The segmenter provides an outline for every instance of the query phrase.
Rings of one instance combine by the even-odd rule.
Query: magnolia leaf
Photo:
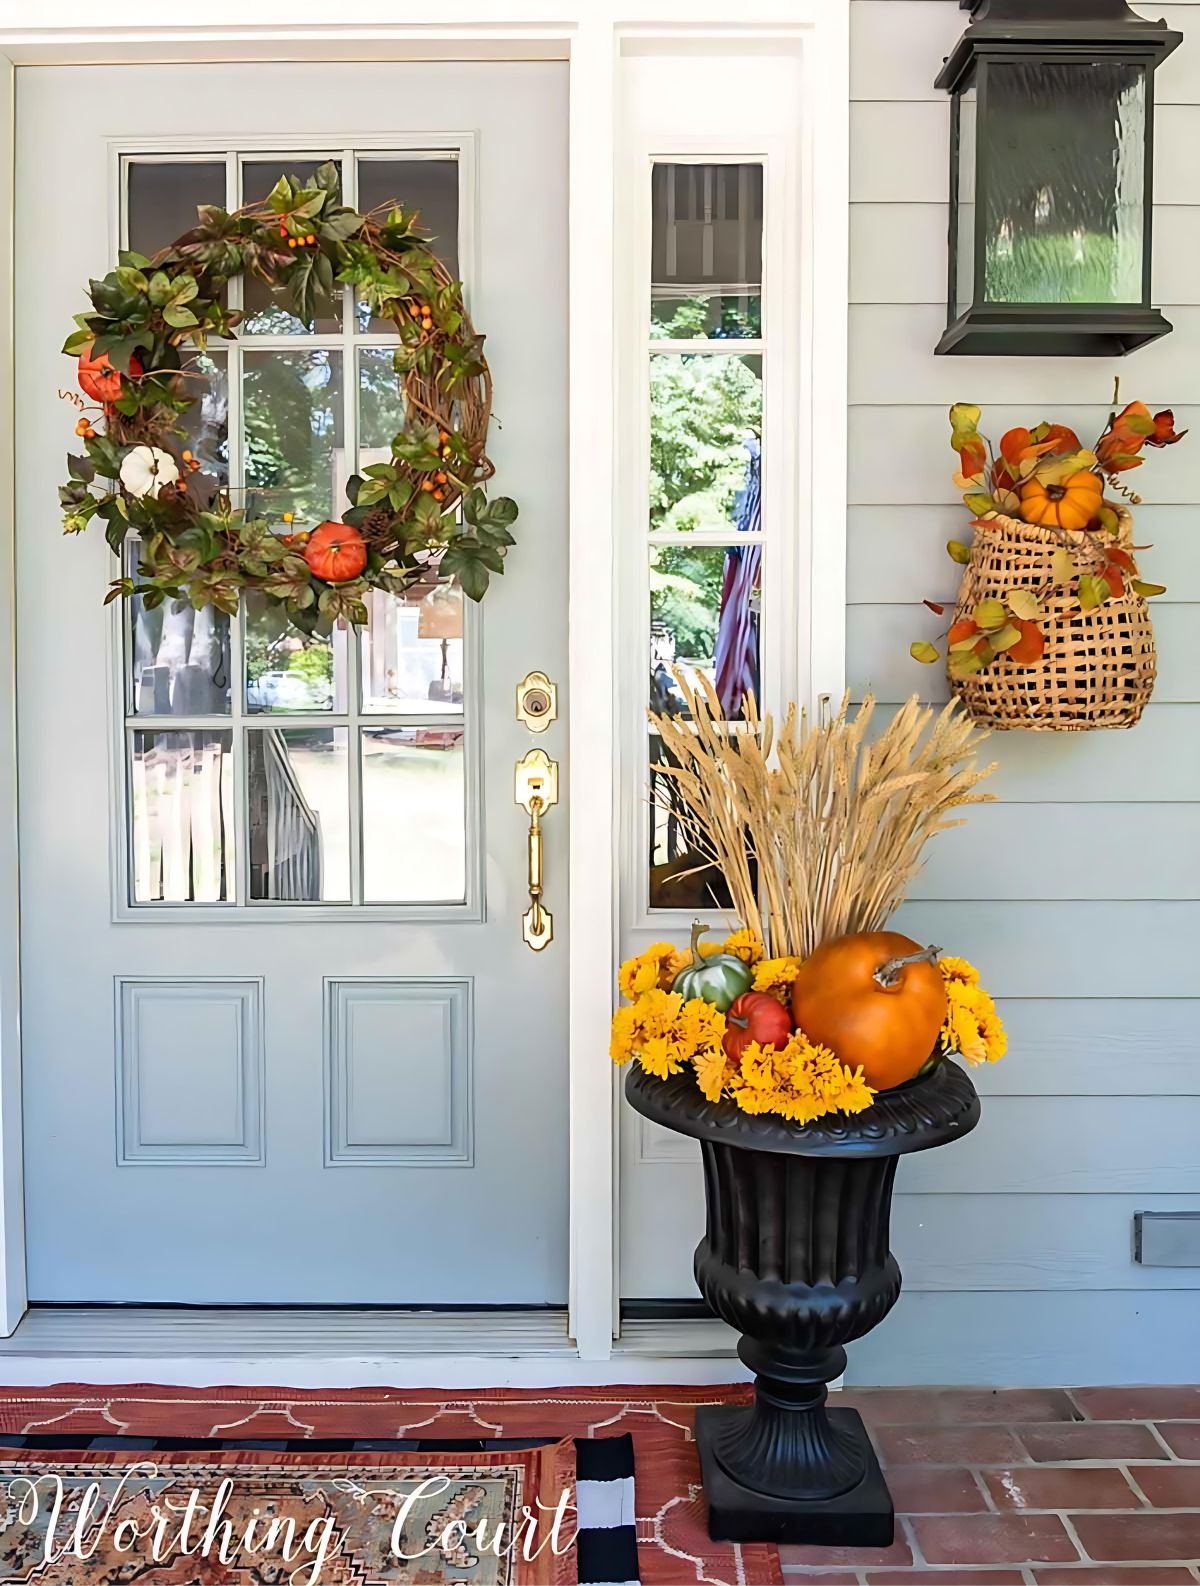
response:
[[[986,493],[972,493],[964,496],[964,503],[971,512],[978,517],[995,509],[995,502],[992,496]]]
[[[947,551],[952,560],[961,565],[967,565],[971,558],[971,550],[967,545],[956,540],[949,540],[946,546]]]
[[[1020,642],[1022,635],[1021,630],[1013,624],[1009,624],[990,637],[990,644],[997,653],[1002,653]]]
[[[1101,526],[1110,533],[1117,534],[1119,527],[1119,520],[1117,512],[1105,503],[1100,508],[1097,514],[1097,519]]]
[[[1102,606],[1110,595],[1109,587],[1105,579],[1094,574],[1084,573],[1079,576],[1079,597],[1081,608],[1086,611]]]
[[[973,612],[973,618],[979,628],[985,631],[997,630],[1006,625],[1008,614],[1003,603],[995,599],[985,599],[976,605]]]
[[[975,490],[986,490],[986,478],[984,472],[978,472],[969,476],[960,471],[953,476],[953,482],[956,488],[964,492]]]
[[[984,663],[982,656],[976,653],[952,657],[948,664],[951,676],[958,678],[972,675],[982,670]]]
[[[1130,586],[1135,593],[1144,598],[1151,598],[1166,593],[1166,586],[1159,584],[1151,583],[1138,579],[1131,580]]]
[[[913,659],[924,664],[931,664],[939,660],[939,652],[933,644],[927,641],[915,641],[910,646],[910,654]]]
[[[1060,584],[1069,583],[1076,575],[1078,569],[1071,551],[1065,547],[1060,547],[1055,550],[1052,560],[1052,577],[1055,583]]]
[[[923,604],[936,615],[943,615],[945,611],[945,605],[925,598]]]
[[[1020,507],[1020,498],[1017,493],[1009,489],[998,489],[994,494],[996,506],[1001,510],[1010,515],[1016,513]]]
[[[1005,601],[1013,615],[1026,621],[1035,622],[1042,616],[1042,609],[1035,593],[1029,589],[1015,588],[1006,592]]]
[[[978,632],[974,632],[968,636],[955,640],[949,644],[949,650],[953,653],[959,653],[972,652],[979,648],[982,642],[981,636]]]

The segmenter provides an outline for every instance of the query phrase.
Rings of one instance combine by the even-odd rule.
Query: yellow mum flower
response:
[[[644,952],[628,960],[621,965],[618,975],[618,982],[621,993],[631,1001],[636,1000],[642,993],[655,989],[669,989],[674,973],[673,967],[677,949],[670,943],[655,943]]]
[[[789,1000],[792,986],[800,969],[801,959],[788,956],[761,960],[754,969],[753,990],[774,995],[786,1005]]]
[[[693,1059],[698,1086],[707,1100],[714,1103],[721,1099],[737,1068],[727,1057],[722,1046],[718,1043],[716,1047],[698,1053]]]
[[[972,1065],[998,1061],[1007,1052],[1007,1035],[992,998],[980,985],[962,979],[947,979],[948,1010],[941,1034],[942,1050],[956,1052]]]
[[[727,937],[719,950],[740,958],[748,965],[755,965],[763,958],[764,950],[763,943],[756,933],[746,928],[742,928]]]
[[[739,1069],[729,1082],[730,1093],[740,1108],[750,1114],[771,1113],[804,1124],[835,1111],[855,1113],[865,1110],[874,1100],[875,1093],[864,1081],[861,1069],[853,1071],[841,1064],[829,1049],[814,1045],[798,1030],[781,1050],[751,1042],[743,1052]]]
[[[946,955],[939,960],[938,966],[946,983],[958,982],[968,985],[978,985],[980,978],[979,971],[965,959]]]

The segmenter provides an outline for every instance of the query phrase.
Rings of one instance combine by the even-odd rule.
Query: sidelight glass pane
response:
[[[133,902],[140,903],[222,903],[233,899],[233,781],[232,734],[228,731],[156,732],[135,729],[129,736]]]
[[[357,162],[358,208],[362,213],[384,212],[398,205],[407,212],[416,209],[420,216],[419,233],[429,244],[455,280],[460,278],[458,247],[459,209],[459,167],[456,159],[443,157],[433,159],[360,157]],[[370,314],[366,304],[359,302],[356,311],[359,330],[376,332],[389,330],[391,321]]]
[[[1083,303],[1141,303],[1145,203],[1146,75],[1143,66],[1121,61],[1090,60],[1084,63],[1053,61],[989,62],[986,68],[987,136],[982,152],[983,200],[985,204],[985,298],[991,302]]]
[[[957,107],[958,125],[957,210],[955,308],[956,316],[971,306],[974,296],[974,268],[975,258],[977,127],[977,85],[973,78],[960,96]]]
[[[245,619],[246,710],[251,714],[345,712],[348,706],[348,628],[338,623],[330,635],[307,634],[287,621],[279,605],[251,592],[244,597]]]
[[[422,593],[415,589],[404,599],[376,590],[367,597],[368,622],[361,635],[362,708],[365,713],[462,714],[464,693],[463,598],[458,588],[444,585]]]
[[[693,850],[689,844],[683,806],[664,768],[675,763],[658,735],[649,734],[649,790],[650,794],[648,906],[652,909],[683,909],[698,911],[713,908],[725,910],[731,907],[730,892],[720,872],[708,865],[704,856]]]
[[[762,331],[763,168],[761,164],[655,163],[651,176],[652,236],[650,336],[654,339],[761,337]]]
[[[649,528],[654,532],[737,531],[738,501],[756,459],[762,424],[762,358],[756,355],[680,354],[654,354],[650,360],[650,445]]]
[[[278,524],[289,510],[294,514],[297,527],[312,528],[325,519],[339,516],[344,503],[335,493],[335,470],[343,470],[342,355],[336,351],[317,349],[310,351],[249,351],[245,353],[243,394],[245,439],[244,474],[248,510],[262,513]]]
[[[340,305],[344,289],[336,287],[332,305],[328,299],[319,299],[316,319],[313,326],[308,326],[291,311],[286,286],[270,286],[248,271],[243,278],[243,298],[245,313],[241,331],[252,334],[332,334],[342,330]],[[317,168],[326,162],[322,158],[298,160],[284,156],[268,161],[249,161],[242,165],[242,205],[264,202],[281,175],[300,178],[302,182],[310,181]]]
[[[466,895],[466,822],[463,728],[397,726],[365,729],[361,736],[363,821],[363,900],[367,903],[463,903]]]
[[[246,733],[250,884],[250,898],[257,901],[349,903],[350,841],[347,735],[346,728],[255,728]]]
[[[226,206],[226,169],[224,161],[193,162],[180,160],[156,161],[132,160],[127,163],[127,225],[128,247],[150,258],[197,225],[197,207],[202,204]]]
[[[727,719],[741,719],[744,694],[760,696],[759,649],[761,546],[703,547],[683,543],[652,547],[650,559],[650,708],[661,714],[685,715],[684,701],[672,673],[676,668],[693,682],[701,675],[716,687]]]

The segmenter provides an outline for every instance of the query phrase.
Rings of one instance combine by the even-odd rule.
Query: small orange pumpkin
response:
[[[335,584],[351,581],[361,574],[366,566],[368,555],[365,541],[355,528],[339,522],[324,521],[311,533],[303,552],[305,560],[314,574],[326,583]]]
[[[1021,512],[1026,521],[1035,525],[1075,531],[1086,529],[1096,518],[1102,505],[1103,483],[1099,475],[1089,470],[1082,470],[1070,476],[1061,484],[1047,485],[1032,477],[1020,487]]]
[[[947,998],[935,948],[923,949],[909,938],[894,932],[869,932],[843,936],[820,945],[802,965],[792,988],[792,1011],[797,1025],[812,1042],[829,1048],[841,1062],[852,1068],[861,1067],[867,1083],[877,1090],[888,1090],[914,1077],[931,1056],[947,1010]]]
[[[94,359],[91,355],[93,343],[80,355],[78,362],[78,382],[82,390],[95,401],[104,404],[115,402],[120,395],[122,375],[111,363],[107,354],[101,354]],[[140,377],[144,368],[134,354],[130,359],[130,373],[133,378]]]

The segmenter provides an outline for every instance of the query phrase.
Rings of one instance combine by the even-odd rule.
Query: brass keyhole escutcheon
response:
[[[516,697],[516,717],[532,732],[541,733],[557,718],[557,687],[543,671],[532,671],[517,686]]]

